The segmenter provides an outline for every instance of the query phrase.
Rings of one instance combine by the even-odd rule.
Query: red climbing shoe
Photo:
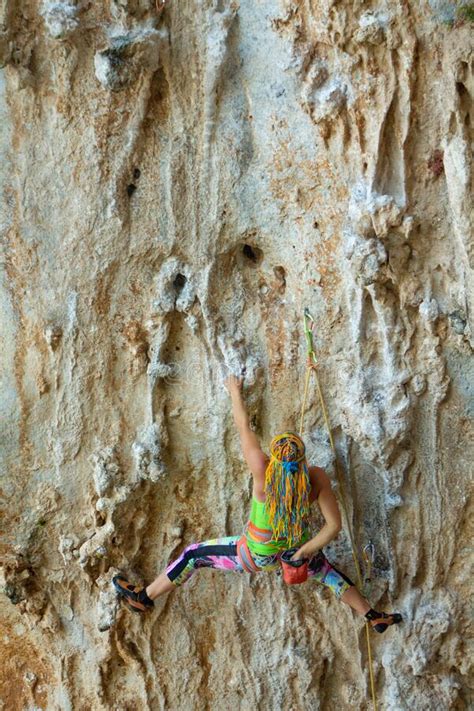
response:
[[[112,580],[112,582],[115,588],[124,601],[131,610],[138,613],[144,613],[153,608],[155,603],[148,596],[144,587],[135,586],[130,583],[121,575],[115,575]]]
[[[399,613],[390,613],[380,612],[372,609],[364,616],[369,620],[372,627],[374,629],[379,633],[385,632],[388,627],[394,624],[398,624],[402,622],[402,615]]]

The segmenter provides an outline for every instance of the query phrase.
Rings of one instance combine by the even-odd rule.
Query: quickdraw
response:
[[[363,556],[365,567],[365,572],[364,581],[367,586],[370,586],[372,579],[372,571],[373,565],[375,558],[375,547],[371,540],[363,549]]]

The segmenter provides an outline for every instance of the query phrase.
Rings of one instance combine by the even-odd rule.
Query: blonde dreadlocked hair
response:
[[[273,532],[273,540],[282,537],[287,539],[290,547],[295,543],[299,542],[304,532],[304,523],[308,516],[310,507],[309,494],[311,488],[305,454],[305,445],[299,436],[292,432],[285,432],[272,439],[270,447],[271,458],[265,473],[265,490],[266,498],[265,507]]]

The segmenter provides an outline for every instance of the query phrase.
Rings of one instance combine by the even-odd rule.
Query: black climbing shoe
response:
[[[388,627],[394,624],[398,624],[402,622],[402,615],[399,613],[389,613],[381,612],[371,609],[366,613],[365,617],[370,623],[373,629],[379,633],[385,632]]]
[[[135,586],[130,583],[121,575],[115,575],[112,580],[112,582],[115,588],[124,601],[131,610],[138,613],[144,613],[154,608],[154,602],[150,599],[146,593],[145,587]]]

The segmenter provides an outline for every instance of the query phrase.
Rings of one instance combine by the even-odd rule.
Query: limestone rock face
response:
[[[190,542],[240,534],[249,512],[251,480],[242,458],[223,379],[226,373],[245,374],[245,394],[254,427],[265,447],[279,430],[298,427],[306,356],[301,314],[307,306],[315,318],[319,371],[348,497],[348,514],[360,554],[369,542],[375,546],[373,581],[364,589],[374,607],[401,611],[405,624],[372,639],[379,709],[415,711],[469,708],[468,610],[469,586],[468,472],[472,463],[472,248],[471,235],[473,54],[471,3],[340,0],[169,0],[163,8],[152,0],[74,1],[4,0],[0,8],[1,340],[2,556],[2,708],[6,710],[296,710],[371,709],[364,623],[324,589],[309,585],[288,587],[278,575],[251,576],[203,570],[143,619],[119,605],[110,581],[118,569],[137,582],[149,581]],[[313,381],[303,427],[310,461],[334,475],[334,461]],[[326,555],[354,578],[347,524]]]

